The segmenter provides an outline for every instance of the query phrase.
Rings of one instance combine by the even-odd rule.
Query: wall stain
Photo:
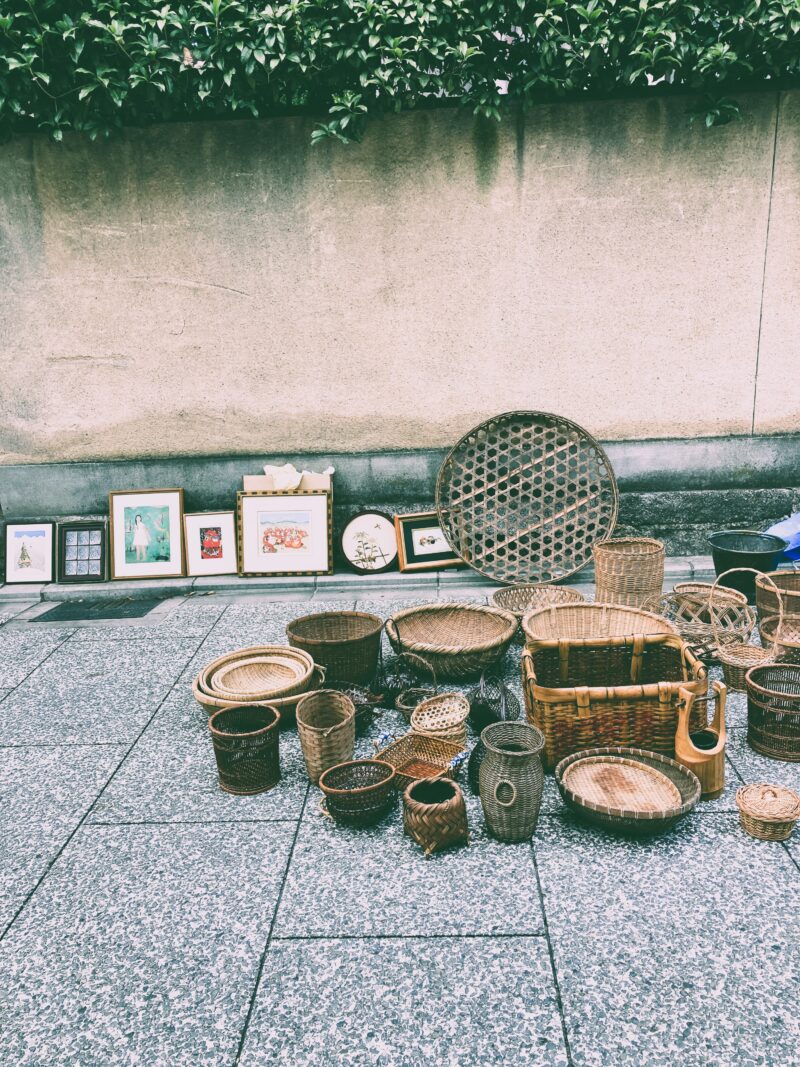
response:
[[[499,144],[499,124],[493,119],[476,117],[473,124],[472,137],[475,159],[475,170],[477,183],[483,190],[491,187],[495,180],[500,161]]]

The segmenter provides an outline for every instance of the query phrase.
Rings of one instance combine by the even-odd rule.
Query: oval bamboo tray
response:
[[[456,680],[472,678],[493,665],[503,656],[517,631],[517,617],[510,612],[493,607],[463,603],[446,603],[407,608],[394,614],[386,622],[386,631],[395,653],[412,652],[424,659],[438,678],[446,677]]]
[[[694,807],[701,795],[701,784],[696,776],[674,760],[656,753],[632,748],[606,747],[581,751],[563,759],[555,769],[556,782],[566,805],[584,820],[607,829],[636,836],[655,834],[671,828]],[[606,773],[584,787],[578,779],[574,783],[578,791],[570,787],[571,768],[587,761],[605,763]],[[640,775],[641,786],[637,786],[637,768]],[[637,805],[637,787],[641,800]],[[580,795],[583,787],[587,795]]]
[[[283,660],[289,660],[304,664],[305,681],[299,682],[295,691],[300,692],[309,683],[314,664],[313,658],[307,652],[287,646],[270,645],[268,646],[252,646],[226,653],[205,666],[198,674],[198,683],[201,691],[212,696],[216,695],[213,678],[219,669],[246,660],[273,655]],[[274,696],[287,696],[291,694],[291,686],[289,692],[275,693]]]
[[[306,695],[318,690],[322,687],[325,681],[324,671],[319,668],[315,667],[310,680],[309,689],[292,695],[266,701],[252,701],[232,700],[207,694],[200,688],[199,675],[192,681],[192,692],[198,704],[210,716],[218,710],[249,703],[258,704],[267,703],[278,710],[281,715],[281,728],[290,725],[294,722],[297,703]]]
[[[523,629],[528,640],[583,640],[601,638],[659,634],[677,634],[675,627],[661,616],[641,609],[607,604],[553,605],[532,611],[523,617]]]

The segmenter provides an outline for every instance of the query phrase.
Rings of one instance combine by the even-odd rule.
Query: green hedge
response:
[[[800,0],[689,3],[666,0],[590,0],[584,5],[556,0],[330,0],[271,4],[218,0],[163,5],[157,0],[2,0],[0,7],[0,131],[42,128],[59,138],[65,130],[83,131],[95,138],[122,126],[185,119],[306,112],[325,116],[314,135],[357,139],[369,114],[459,101],[483,116],[499,118],[505,82],[510,100],[532,102],[563,96],[606,96],[646,90],[654,84],[694,90],[704,102],[700,110],[709,124],[731,117],[736,105],[724,98],[736,85],[791,85],[800,74]]]

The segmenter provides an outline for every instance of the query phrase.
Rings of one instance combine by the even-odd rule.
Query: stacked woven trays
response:
[[[308,653],[285,646],[270,645],[250,647],[228,653],[213,661],[198,673],[192,684],[193,695],[209,716],[221,709],[243,704],[269,703],[283,715],[292,715],[300,698],[307,692],[320,684],[324,676]]]
[[[466,697],[458,693],[446,693],[422,701],[413,712],[411,716],[411,727],[414,732],[431,737],[435,737],[458,744],[463,748],[466,744],[467,736],[466,724],[470,711],[470,704]]]

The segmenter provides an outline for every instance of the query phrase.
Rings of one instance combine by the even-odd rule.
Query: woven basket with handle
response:
[[[789,838],[800,815],[800,795],[786,787],[761,783],[754,783],[743,787],[737,791],[736,802],[740,815],[740,825],[751,837],[768,841],[783,841]]]
[[[395,613],[386,622],[386,630],[390,643],[396,652],[414,652],[429,663],[437,677],[458,680],[476,677],[484,670],[494,665],[504,654],[517,631],[517,617],[510,612],[494,607],[464,603],[442,603],[408,608]]]

